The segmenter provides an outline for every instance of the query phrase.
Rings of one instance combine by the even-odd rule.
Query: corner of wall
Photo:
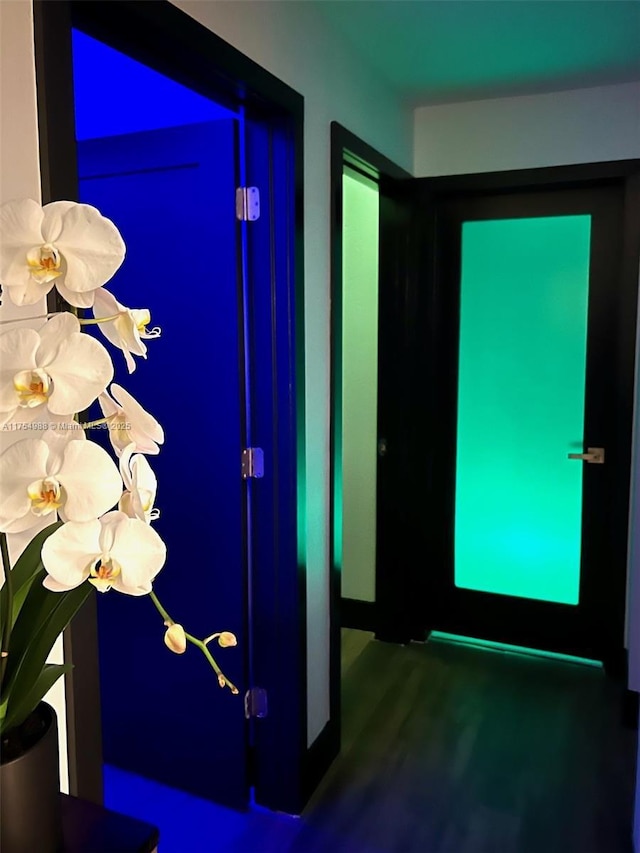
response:
[[[33,18],[33,4],[27,0],[16,2],[4,2],[0,1],[0,204],[15,198],[31,198],[40,201],[41,197]],[[61,789],[68,792],[68,771],[64,682],[61,678],[45,698],[54,708],[58,717]],[[63,659],[62,637],[58,637],[49,661],[53,663],[61,663]],[[2,301],[0,305],[0,316],[3,320],[17,315],[13,304]],[[42,315],[46,310],[45,299],[31,307],[30,316]],[[25,311],[21,308],[20,315],[25,317]],[[13,543],[14,554],[18,543]]]

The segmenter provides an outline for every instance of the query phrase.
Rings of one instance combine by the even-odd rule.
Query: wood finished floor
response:
[[[434,853],[631,853],[631,819],[636,736],[619,725],[619,693],[600,670],[566,663],[440,643],[402,647],[380,643],[359,632],[346,632],[343,637],[343,750],[299,821],[266,814],[254,815],[235,853]]]

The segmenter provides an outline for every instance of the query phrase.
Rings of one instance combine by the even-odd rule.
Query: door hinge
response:
[[[263,688],[254,687],[247,690],[244,700],[245,717],[248,719],[253,718],[265,718],[268,714],[268,703],[267,690]]]
[[[256,447],[247,448],[242,451],[241,468],[242,477],[246,479],[251,478],[262,478],[264,475],[264,458],[263,449]]]
[[[258,187],[238,187],[236,190],[236,216],[239,221],[254,221],[260,218],[260,196]]]

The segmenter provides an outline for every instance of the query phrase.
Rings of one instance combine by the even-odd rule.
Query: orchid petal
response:
[[[70,441],[66,448],[62,465],[56,477],[66,491],[66,499],[60,513],[63,520],[80,521],[88,521],[101,515],[111,509],[118,501],[122,492],[122,480],[114,463],[106,451],[98,445],[90,441]]]
[[[102,288],[95,292],[95,297],[93,313],[96,319],[103,319],[109,317],[116,318],[108,322],[99,323],[100,330],[110,343],[123,351],[129,373],[135,372],[136,364],[130,353],[146,358],[147,349],[141,338],[134,312],[118,302],[110,292]]]
[[[70,312],[66,311],[58,314],[49,320],[39,329],[40,343],[36,355],[36,361],[38,365],[46,365],[51,363],[55,358],[63,342],[72,335],[80,332],[80,324],[76,316]]]
[[[23,284],[4,285],[13,303],[19,307],[33,305],[37,303],[46,296],[54,288],[55,280],[45,281],[38,281],[32,277],[27,266],[27,272],[28,278]],[[18,276],[14,276],[15,281]]]
[[[99,342],[85,334],[79,333],[70,336],[61,343],[54,361],[45,366],[55,385],[49,399],[49,409],[53,414],[67,415],[82,411],[86,408],[103,392],[113,376],[113,366],[106,350]]]
[[[132,486],[132,479],[130,467],[130,461],[133,454],[135,453],[136,447],[135,443],[130,443],[123,451],[119,461],[119,468],[125,489],[130,490]]]
[[[46,477],[49,449],[45,441],[38,439],[26,439],[15,443],[0,456],[0,529],[4,532],[20,532],[38,523],[38,518],[31,513],[31,500],[28,493],[28,487],[32,482]]]
[[[93,306],[95,291],[88,291],[83,293],[69,289],[61,279],[57,279],[51,284],[55,286],[59,294],[66,303],[78,308],[88,309]]]
[[[136,516],[147,523],[151,521],[157,489],[157,479],[145,456],[137,454],[132,458],[131,465],[133,484],[131,493],[132,499],[132,507]]]
[[[41,554],[44,566],[49,575],[66,589],[74,589],[89,577],[91,565],[102,556],[99,541],[101,530],[101,522],[96,520],[85,522],[67,522],[46,539]]]
[[[43,586],[49,590],[53,592],[66,592],[71,588],[57,581],[50,575],[46,575],[43,581]]]
[[[38,437],[46,443],[49,453],[47,464],[47,476],[56,476],[62,467],[65,453],[67,447],[70,442],[75,440],[85,442],[86,436],[83,429],[74,420],[72,422],[74,429],[62,428],[50,428],[45,430]]]
[[[129,375],[135,372],[136,367],[136,363],[131,354],[129,350],[123,349],[123,353]],[[143,356],[146,358],[146,355]]]
[[[134,495],[129,491],[124,491],[118,503],[118,510],[122,512],[130,518],[140,518],[140,516],[137,505],[134,505]]]
[[[136,445],[131,444],[124,450],[120,460],[120,469],[123,480],[128,491],[124,492],[117,507],[131,518],[138,518],[146,523],[150,523],[153,515],[153,509],[157,488],[157,481],[154,473],[145,457],[138,453],[132,456]]]
[[[132,439],[136,442],[137,448],[140,452],[153,453],[159,453],[157,445],[164,443],[164,431],[156,419],[142,408],[140,404],[123,388],[116,383],[112,383],[110,390],[112,395],[121,408],[125,410],[132,424]],[[144,439],[139,442],[138,437]],[[150,447],[154,449],[146,449]]]
[[[117,333],[119,342],[117,345],[127,354],[127,351],[146,358],[147,348],[141,339],[139,331],[135,323],[135,319],[132,312],[128,310],[120,316],[112,323]]]
[[[100,521],[101,525],[100,540],[101,552],[104,554],[109,554],[113,546],[116,532],[119,526],[127,517],[125,514],[119,511],[111,511],[103,515]]]
[[[94,295],[94,307],[93,309],[94,317],[101,318],[118,314],[124,308],[111,292],[103,287],[95,290]]]
[[[130,467],[134,484],[136,488],[151,492],[155,495],[157,488],[157,479],[146,457],[139,453],[132,457]]]
[[[33,304],[50,290],[54,283],[43,284],[33,280],[27,261],[27,254],[34,246],[43,243],[41,227],[44,216],[42,207],[31,198],[17,201],[11,201],[0,207],[0,281],[13,302],[18,305]]]
[[[41,226],[42,242],[45,243],[57,244],[63,232],[65,220],[65,216],[67,212],[79,204],[76,202],[64,200],[47,203],[42,209],[42,221]]]
[[[34,329],[26,328],[12,330],[0,335],[0,412],[11,412],[18,408],[19,401],[14,384],[14,377],[18,372],[36,367],[36,354],[40,341],[40,337]]]
[[[105,217],[94,207],[84,204],[74,204],[72,208],[65,211],[60,235],[56,239],[56,244],[66,261],[67,269],[63,285],[75,294],[81,294],[92,291],[106,283],[115,273],[122,263],[125,255],[125,245],[119,232],[113,222]],[[43,234],[47,236],[49,209],[53,204],[45,206],[45,220],[43,224]]]
[[[34,431],[39,428],[35,425],[41,422],[41,411],[37,408],[21,408],[13,412],[9,412],[0,414],[0,453],[2,453],[15,443],[30,438],[41,438],[43,433]]]
[[[110,554],[122,568],[121,574],[114,581],[113,588],[121,592],[132,595],[144,595],[151,591],[152,582],[166,561],[166,546],[155,530],[139,519],[126,518],[116,529],[114,541]]]
[[[98,399],[102,412],[105,417],[111,417],[118,414],[119,410],[120,410],[118,406],[109,395],[106,391],[99,395]]]

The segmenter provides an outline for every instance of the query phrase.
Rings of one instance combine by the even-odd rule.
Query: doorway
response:
[[[413,588],[425,603],[423,625],[430,630],[603,661],[610,670],[624,671],[624,628],[637,287],[637,243],[627,174],[638,168],[633,163],[412,181],[417,265],[430,298],[417,310],[414,328],[423,328],[423,342],[414,350],[416,382],[420,372],[424,395],[411,408],[419,432],[430,447],[428,489],[412,496],[428,529],[425,552],[412,563]]]
[[[302,98],[170,4],[59,3],[36,3],[36,41],[44,201],[71,197],[97,205],[123,232],[129,256],[112,287],[123,303],[145,301],[164,330],[159,341],[149,341],[149,359],[128,376],[115,353],[116,376],[165,426],[166,446],[151,461],[158,474],[159,521],[171,555],[156,588],[177,620],[193,623],[196,636],[227,629],[238,635],[238,649],[229,650],[229,678],[237,682],[241,696],[224,695],[205,662],[191,655],[174,657],[164,648],[162,622],[144,602],[110,598],[83,612],[66,634],[66,655],[75,665],[69,682],[71,793],[98,802],[103,797],[101,744],[107,762],[190,793],[242,809],[252,801],[291,813],[301,809],[306,748],[306,656],[303,549],[297,547],[304,520],[297,507],[304,433],[303,381],[302,292],[301,180]],[[180,376],[208,390],[176,405],[166,390],[178,387]],[[264,459],[263,476],[241,464],[248,448],[260,448]],[[127,667],[109,647],[109,637],[127,635]],[[263,201],[258,216],[243,203],[254,186]],[[268,710],[251,692],[256,686],[267,690]],[[76,64],[94,50],[98,69]],[[207,500],[189,501],[205,478]],[[99,87],[103,92],[104,117],[95,114]]]
[[[379,191],[378,182],[346,165],[342,177],[342,276],[341,335],[335,346],[340,349],[340,398],[336,400],[335,453],[335,560],[341,571],[342,626],[374,619],[371,614],[376,602],[376,490],[378,439],[377,431]]]
[[[239,164],[240,117],[76,30],[73,34],[79,197],[116,222],[127,247],[127,259],[110,284],[116,298],[125,305],[150,307],[153,326],[163,327],[160,339],[148,342],[148,358],[129,376],[119,352],[115,354],[116,381],[162,424],[166,440],[157,457],[148,457],[160,485],[156,504],[160,514],[154,526],[167,546],[168,560],[154,587],[160,600],[193,635],[205,637],[221,629],[233,631],[243,652],[227,654],[227,675],[244,694],[248,688],[249,628],[243,607],[248,571],[244,545],[249,535],[238,466],[244,444],[245,392],[242,331],[247,309],[242,302],[241,240],[234,213]],[[105,595],[97,601],[104,762],[219,802],[242,806],[248,801],[246,767],[246,726],[239,699],[230,700],[196,654],[170,655],[161,641],[162,623],[150,602]],[[199,742],[197,751],[165,735],[177,726]],[[113,652],[113,637],[127,636],[127,667]],[[118,103],[118,113],[94,111],[95,100]],[[201,389],[179,402],[169,388],[190,387]],[[207,735],[211,715],[226,734],[223,738]],[[215,775],[208,772],[213,763],[220,769]],[[123,695],[130,710],[122,714]]]
[[[631,430],[633,407],[638,262],[640,258],[639,162],[637,161],[416,180],[390,172],[380,181],[378,387],[378,448],[384,447],[377,464],[376,608],[356,617],[335,595],[335,623],[375,632],[376,638],[404,644],[444,636],[602,661],[610,674],[626,679],[624,614],[625,608]],[[530,506],[530,543],[499,527],[503,540],[520,553],[534,583],[544,577],[539,555],[555,539],[562,544],[569,570],[561,577],[557,561],[545,569],[554,585],[515,589],[514,572],[503,568],[508,587],[487,590],[473,573],[479,563],[477,544],[457,577],[454,556],[466,554],[465,511],[481,535],[489,536],[479,517],[491,503],[484,492],[496,483],[495,469],[507,443],[514,448],[514,458],[502,466],[507,479],[529,497],[536,477],[541,485],[542,505],[552,509],[547,518],[547,539],[541,533],[542,517]],[[523,393],[511,418],[507,412],[496,454],[475,485],[463,482],[484,455],[486,440],[479,442],[480,417],[498,384],[501,368],[509,394]],[[566,418],[564,443],[557,455],[557,470],[544,472],[538,459],[542,437],[522,439],[518,417],[546,437],[550,410]],[[360,163],[376,156],[365,144],[335,127],[334,176],[355,152]],[[341,209],[335,208],[333,281],[342,284]],[[538,353],[524,338],[521,327],[546,313],[552,329],[538,332]],[[459,442],[458,398],[466,389],[468,401],[480,399],[479,410],[465,411],[467,435]],[[501,270],[491,254],[493,244],[508,261]],[[502,494],[500,512],[507,517],[515,511]],[[467,486],[473,493],[466,506],[456,507],[456,494],[462,502]],[[524,249],[530,227],[536,233],[534,249]],[[476,312],[480,320],[467,339],[469,317]],[[334,351],[341,332],[340,318],[334,318]],[[339,695],[339,668],[335,665],[331,682]],[[506,343],[523,353],[524,363],[518,363]],[[485,265],[475,281],[473,259]],[[606,462],[600,465],[596,447],[604,447]],[[499,287],[494,301],[486,290],[490,284]],[[464,361],[466,387],[457,380]],[[525,268],[514,287],[518,262]],[[334,405],[341,391],[334,378]],[[546,289],[549,300],[533,300]],[[342,295],[334,289],[334,310]],[[334,648],[340,649],[340,636],[334,633]],[[526,458],[529,472],[517,469]],[[577,365],[577,378],[568,374]]]
[[[331,233],[332,255],[331,282],[331,318],[330,533],[331,596],[330,601],[330,730],[332,756],[339,752],[341,724],[341,680],[370,638],[395,639],[395,613],[397,598],[393,591],[396,562],[389,550],[396,509],[385,500],[390,477],[394,476],[393,457],[390,465],[379,437],[386,434],[386,421],[380,421],[380,400],[397,390],[378,346],[381,329],[385,329],[389,303],[394,297],[396,242],[405,223],[396,204],[395,187],[410,175],[336,122],[331,123]]]

